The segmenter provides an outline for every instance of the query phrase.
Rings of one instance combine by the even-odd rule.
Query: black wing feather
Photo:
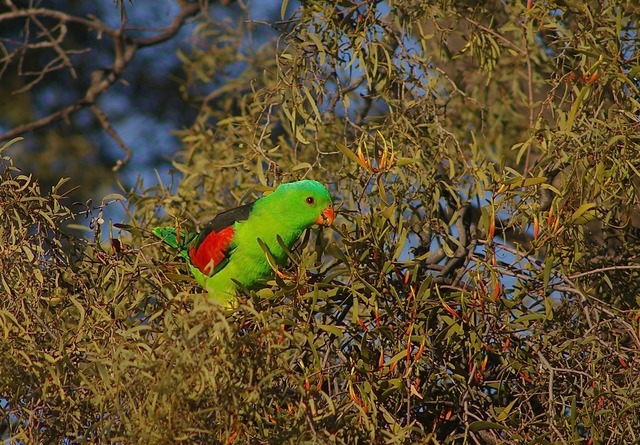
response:
[[[239,221],[244,221],[248,219],[254,204],[253,202],[224,211],[218,214],[209,222],[205,225],[195,240],[195,247],[199,246],[202,241],[204,241],[211,232],[218,232],[230,226]]]

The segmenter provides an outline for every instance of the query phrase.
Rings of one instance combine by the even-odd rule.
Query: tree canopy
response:
[[[638,7],[634,2],[374,1],[306,1],[290,5],[284,0],[279,19],[255,19],[251,3],[178,2],[193,22],[190,47],[181,49],[180,92],[197,114],[190,126],[174,128],[182,142],[171,183],[138,181],[80,211],[65,198],[70,191],[65,179],[45,189],[6,153],[11,141],[1,149],[0,240],[0,427],[3,439],[19,443],[412,443],[633,443],[640,440],[640,347],[639,328],[640,180]],[[199,229],[219,211],[254,200],[278,184],[303,178],[320,179],[333,194],[338,215],[332,229],[311,230],[292,252],[288,278],[277,278],[262,290],[243,293],[238,309],[229,312],[209,303],[181,260],[149,233],[160,225]],[[11,3],[11,12],[0,13],[0,22],[29,16],[29,26],[38,24],[39,14]],[[112,42],[142,45],[124,22]],[[102,211],[117,204],[126,209],[125,221],[108,221]],[[44,21],[41,37],[61,32],[64,20]],[[91,234],[84,239],[68,231],[89,217]],[[54,51],[70,54],[70,43],[61,38]],[[12,68],[17,60],[5,55],[4,66]],[[114,83],[127,73],[111,71]],[[137,1],[126,9],[148,7]]]

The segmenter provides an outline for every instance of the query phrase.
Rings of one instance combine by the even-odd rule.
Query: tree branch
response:
[[[60,120],[67,121],[70,115],[85,107],[90,107],[104,131],[112,137],[125,153],[125,157],[117,162],[114,170],[119,169],[130,160],[132,152],[111,125],[107,116],[97,105],[97,99],[120,79],[138,49],[163,43],[175,36],[185,23],[187,19],[197,13],[200,7],[199,3],[187,3],[179,1],[180,11],[166,27],[160,28],[158,33],[150,37],[132,38],[124,33],[124,20],[118,29],[111,28],[92,15],[87,18],[75,16],[60,11],[43,8],[29,8],[20,10],[13,3],[8,2],[12,11],[0,14],[0,23],[23,18],[34,22],[47,38],[46,42],[32,43],[27,36],[23,45],[12,52],[5,50],[2,60],[6,64],[0,72],[1,73],[17,54],[21,63],[26,51],[44,43],[49,47],[53,47],[58,57],[36,73],[37,77],[15,93],[27,91],[40,81],[47,73],[63,67],[68,67],[73,77],[77,77],[69,56],[74,50],[64,50],[60,44],[66,35],[66,23],[72,23],[83,26],[90,30],[96,30],[100,39],[104,33],[113,40],[114,51],[112,65],[95,71],[91,75],[91,82],[83,97],[74,103],[61,108],[40,119],[20,125],[0,135],[0,141],[9,140],[26,133],[38,130]],[[60,34],[56,39],[40,21],[39,17],[59,20]]]

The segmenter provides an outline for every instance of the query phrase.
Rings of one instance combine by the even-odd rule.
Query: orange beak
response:
[[[332,205],[331,205],[324,210],[323,210],[316,220],[315,223],[322,226],[330,226],[333,222],[335,217],[335,213],[334,209]]]

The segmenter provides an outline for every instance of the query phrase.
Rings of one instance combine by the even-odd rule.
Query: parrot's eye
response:
[[[315,200],[313,199],[315,198],[311,197],[312,196],[306,198],[306,203],[310,205],[313,205]]]

